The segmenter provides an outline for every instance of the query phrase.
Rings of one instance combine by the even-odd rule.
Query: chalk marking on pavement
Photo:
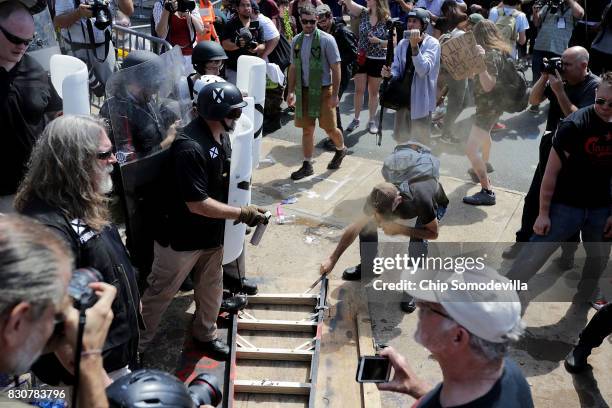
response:
[[[349,177],[339,182],[337,182],[337,185],[333,188],[324,196],[324,200],[328,201],[327,200],[329,199],[339,191],[351,178]]]

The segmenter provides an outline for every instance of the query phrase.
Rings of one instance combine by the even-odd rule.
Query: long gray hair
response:
[[[101,167],[97,159],[101,135],[105,130],[102,122],[87,116],[62,116],[49,123],[33,149],[28,165],[28,170],[15,199],[15,208],[21,212],[29,201],[37,197],[49,205],[59,209],[70,219],[79,218],[95,230],[101,230],[108,222],[108,199],[98,191],[99,175]]]
[[[0,317],[10,311],[12,307],[21,302],[27,302],[33,306],[32,315],[36,317],[51,303],[58,304],[62,299],[64,288],[58,272],[61,267],[72,266],[72,256],[64,242],[51,230],[39,223],[26,217],[12,214],[8,216],[0,216]]]

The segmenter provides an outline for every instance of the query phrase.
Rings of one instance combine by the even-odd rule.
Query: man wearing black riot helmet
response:
[[[200,75],[215,75],[220,76],[224,63],[228,58],[222,46],[218,43],[214,41],[201,41],[194,48],[192,56],[192,62],[194,70]]]
[[[194,343],[213,358],[226,361],[229,356],[229,347],[217,338],[216,323],[222,300],[222,263],[225,220],[231,219],[243,222],[252,227],[265,222],[264,210],[253,206],[238,208],[227,205],[229,181],[231,148],[228,133],[232,131],[246,104],[239,89],[234,85],[225,81],[207,84],[198,94],[197,108],[198,116],[180,131],[171,148],[170,168],[166,172],[166,214],[160,222],[167,221],[165,237],[156,237],[154,261],[151,274],[148,279],[149,286],[143,296],[143,315],[147,328],[141,335],[140,351],[144,350],[155,334],[163,313],[189,272],[193,269],[196,307],[193,329]]]
[[[164,67],[159,56],[150,51],[142,50],[133,50],[124,60],[121,69],[123,71],[139,66],[145,68],[132,70],[133,76],[126,72],[122,73],[124,80],[114,88],[109,90],[110,98],[106,100],[100,111],[100,116],[111,121],[122,118],[123,123],[120,127],[113,123],[113,128],[118,128],[122,130],[121,135],[111,130],[109,135],[114,142],[119,162],[127,161],[146,155],[158,150],[162,150],[170,146],[176,134],[176,127],[170,125],[178,119],[177,115],[152,99],[158,90],[161,82],[155,78],[163,74]]]

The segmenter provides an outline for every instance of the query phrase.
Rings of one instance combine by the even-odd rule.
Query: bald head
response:
[[[2,32],[0,32],[0,65],[8,71],[12,69],[21,59],[27,50],[28,46],[34,35],[35,28],[33,18],[29,11],[19,2],[12,0],[0,4],[0,27],[2,27]]]
[[[15,19],[29,21],[33,22],[33,18],[31,14],[25,6],[19,1],[12,0],[10,1],[0,3],[0,24],[4,23],[10,19]]]
[[[589,56],[588,51],[584,48],[580,46],[574,46],[567,49],[563,52],[563,56],[571,57],[574,61],[588,64],[589,60]]]

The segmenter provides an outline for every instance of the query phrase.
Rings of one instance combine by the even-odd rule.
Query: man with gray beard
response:
[[[384,349],[380,354],[390,360],[395,372],[392,381],[378,384],[380,390],[406,393],[418,400],[412,407],[423,408],[459,406],[469,408],[483,407],[526,408],[534,406],[528,384],[516,363],[506,357],[510,344],[518,340],[522,332],[521,307],[517,293],[511,290],[487,291],[459,290],[440,291],[432,290],[409,290],[410,295],[417,299],[419,321],[414,339],[428,350],[440,366],[443,378],[441,383],[432,387],[417,376],[404,357],[391,347]],[[463,284],[501,284],[509,281],[493,270],[486,267],[482,270],[470,270],[463,273],[422,271],[408,277],[418,289],[421,280],[447,282],[455,280]]]
[[[18,212],[35,218],[55,231],[71,248],[78,268],[91,267],[96,269],[102,274],[104,281],[117,287],[118,293],[112,307],[114,318],[102,351],[104,367],[112,379],[129,372],[128,367],[136,363],[139,334],[139,324],[142,320],[139,310],[140,305],[135,273],[116,227],[110,222],[107,195],[113,188],[111,173],[116,159],[109,139],[101,122],[86,116],[63,116],[52,121],[45,129],[33,150],[26,175],[17,193],[15,207]],[[54,356],[43,356],[34,367],[34,371],[45,383],[56,384],[59,380],[69,384],[73,379],[71,375],[61,368]]]

